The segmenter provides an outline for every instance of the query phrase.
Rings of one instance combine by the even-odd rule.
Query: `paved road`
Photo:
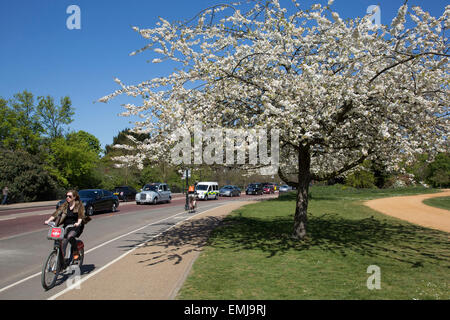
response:
[[[31,208],[17,209],[0,212],[0,241],[10,237],[14,237],[20,234],[22,234],[48,228],[43,223],[55,210],[55,205],[36,208]],[[165,204],[159,204],[155,206],[147,205],[137,205],[133,202],[121,202],[116,213],[107,212],[102,214],[97,214],[93,216],[93,219],[104,218],[105,216],[118,215],[134,211],[156,210],[170,206],[184,204],[185,199],[180,197],[171,201],[173,203]]]
[[[51,290],[45,293],[40,283],[40,272],[45,258],[49,253],[53,243],[46,238],[48,228],[42,224],[53,210],[40,208],[24,212],[17,212],[9,217],[4,215],[0,216],[0,241],[0,299],[46,299],[50,298],[67,287],[71,280],[70,278],[63,279]],[[191,217],[184,210],[184,199],[177,199],[168,204],[138,206],[134,203],[121,203],[117,213],[94,214],[93,220],[87,226],[81,238],[85,243],[86,256],[81,276],[85,276],[92,272],[101,268],[141,243],[149,240],[181,221]],[[236,198],[226,199],[222,198],[217,201],[199,201],[199,212],[220,206],[228,201],[234,201],[256,199],[261,199],[274,196],[243,196]]]

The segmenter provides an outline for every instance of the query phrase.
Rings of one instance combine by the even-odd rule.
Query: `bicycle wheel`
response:
[[[55,250],[50,253],[50,254],[44,264],[41,275],[41,281],[42,285],[45,290],[49,290],[54,287],[55,284],[60,271],[60,266],[58,256],[58,252]]]

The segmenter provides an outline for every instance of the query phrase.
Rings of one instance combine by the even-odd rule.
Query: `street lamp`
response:
[[[186,211],[189,210],[189,201],[188,197],[189,197],[188,193],[189,185],[189,179],[188,179],[190,174],[190,170],[188,169],[185,170],[186,187],[186,194],[185,209]]]

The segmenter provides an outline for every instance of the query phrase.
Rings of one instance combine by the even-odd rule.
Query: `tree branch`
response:
[[[289,177],[288,179],[282,171],[280,166],[278,169],[278,176],[287,184],[294,187],[298,187],[298,182],[296,182],[289,180]]]
[[[353,162],[346,165],[339,170],[336,171],[332,173],[330,173],[326,175],[321,175],[311,174],[311,178],[312,180],[321,181],[325,181],[333,178],[355,167],[360,164],[365,160],[366,160],[368,156],[372,153],[371,149],[367,154],[362,156],[358,159]]]
[[[439,56],[450,57],[448,54],[444,54],[435,52],[426,52],[419,54],[413,55],[405,53],[397,52],[396,53],[407,55],[411,56],[408,59],[402,60],[392,65],[385,68],[377,73],[369,82],[370,83],[371,83],[382,74],[387,71],[400,65],[410,61],[418,57],[428,55],[435,55]]]

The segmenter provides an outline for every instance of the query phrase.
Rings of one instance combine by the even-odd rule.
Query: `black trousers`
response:
[[[76,247],[76,238],[80,236],[84,229],[84,225],[81,225],[81,226],[69,228],[62,241],[62,253],[65,258],[66,253],[66,249],[69,242],[71,245],[71,250],[72,254],[75,251]]]

